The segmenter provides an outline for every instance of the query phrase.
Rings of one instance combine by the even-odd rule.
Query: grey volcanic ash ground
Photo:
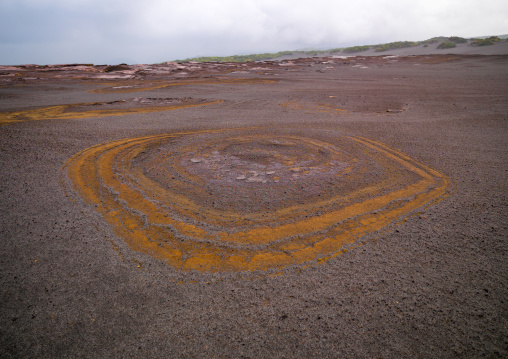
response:
[[[508,158],[508,56],[425,55],[389,57],[315,58],[251,64],[174,64],[131,67],[107,74],[100,67],[4,68],[0,90],[0,117],[7,112],[35,110],[42,107],[72,104],[80,111],[87,111],[91,103],[103,103],[107,110],[220,100],[212,104],[164,111],[65,119],[48,118],[30,121],[26,114],[18,122],[0,126],[0,282],[0,357],[5,358],[31,357],[260,358],[506,358],[508,354],[507,182]],[[76,153],[101,143],[133,137],[233,128],[265,136],[261,140],[192,152],[178,163],[192,174],[209,179],[207,186],[221,200],[217,205],[234,207],[239,211],[258,210],[298,196],[304,203],[321,191],[321,184],[343,169],[346,161],[328,162],[328,153],[310,150],[300,164],[273,161],[273,142],[289,134],[335,145],[345,136],[366,138],[383,143],[451,178],[451,194],[436,203],[420,208],[382,229],[360,237],[336,258],[266,271],[213,273],[178,270],[144,252],[134,251],[102,216],[73,190],[63,165]],[[300,192],[293,185],[304,167],[311,181],[308,192]],[[238,203],[220,186],[229,183],[237,188]],[[145,169],[147,175],[163,184],[169,180]],[[295,157],[289,146],[276,153]],[[381,171],[374,168],[365,178],[373,178]],[[245,184],[258,191],[251,198]],[[284,198],[284,185],[291,189]]]

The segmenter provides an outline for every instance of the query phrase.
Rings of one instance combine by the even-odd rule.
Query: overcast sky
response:
[[[422,40],[435,36],[464,36],[498,35],[508,33],[508,1],[502,0],[252,0],[0,0],[0,64],[17,64],[92,63],[96,64],[141,63],[153,63],[198,56],[218,56],[302,49],[321,49],[407,40]]]

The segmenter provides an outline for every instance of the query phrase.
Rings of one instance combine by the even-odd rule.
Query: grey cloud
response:
[[[142,2],[130,0],[44,0],[3,0],[0,4],[0,63],[35,62],[66,62],[70,59],[75,62],[113,63],[119,59],[129,59],[124,62],[156,62],[199,55],[222,55],[304,48],[336,47],[403,40],[418,40],[440,35],[470,36],[506,33],[508,28],[508,4],[503,1],[447,0],[418,2],[366,0],[350,1],[318,0],[294,0],[290,2],[282,0],[188,0],[184,1],[146,0]]]

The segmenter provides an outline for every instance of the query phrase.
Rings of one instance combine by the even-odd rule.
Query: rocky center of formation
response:
[[[349,167],[348,158],[339,148],[314,140],[288,136],[247,136],[221,139],[221,142],[197,143],[174,150],[172,143],[164,143],[136,164],[150,178],[169,190],[179,188],[203,207],[212,207],[221,211],[246,214],[269,213],[285,207],[292,203],[312,203],[319,197],[328,197],[330,193],[338,190],[337,183]],[[160,153],[166,153],[161,160]]]

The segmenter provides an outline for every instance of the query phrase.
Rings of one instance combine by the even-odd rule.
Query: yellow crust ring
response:
[[[436,202],[450,191],[450,178],[379,142],[359,137],[342,136],[329,143],[307,137],[269,133],[256,129],[229,129],[175,133],[124,139],[98,145],[84,150],[68,160],[64,168],[76,192],[96,209],[133,250],[148,254],[179,270],[216,272],[265,270],[330,258],[342,253],[343,246],[367,234],[381,229],[423,206]]]

